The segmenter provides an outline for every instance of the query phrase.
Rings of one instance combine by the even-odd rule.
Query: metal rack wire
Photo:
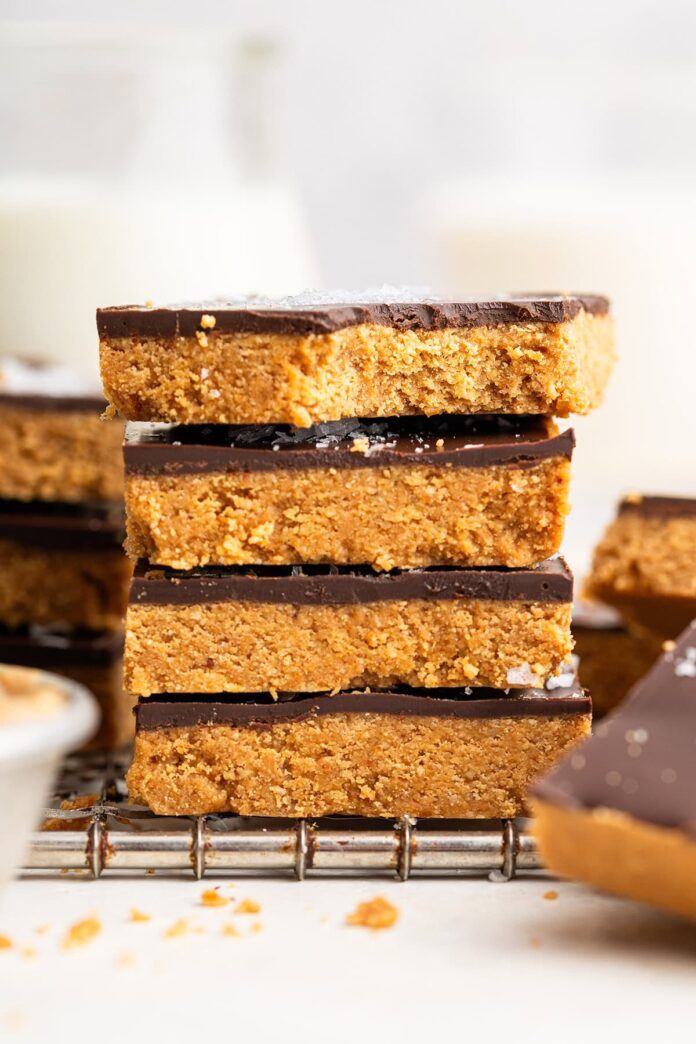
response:
[[[231,815],[163,818],[128,803],[123,775],[128,756],[72,755],[66,762],[41,829],[33,833],[25,862],[25,870],[60,871],[88,871],[96,879],[108,872],[146,873],[191,873],[196,877],[227,874],[289,875],[300,881],[311,875],[368,876],[389,874],[404,881],[413,876],[460,875],[489,875],[493,880],[506,881],[521,873],[542,869],[533,838],[525,820],[471,821],[416,821],[406,817],[393,821],[337,817],[322,819],[255,819]],[[66,803],[82,807],[59,807]]]

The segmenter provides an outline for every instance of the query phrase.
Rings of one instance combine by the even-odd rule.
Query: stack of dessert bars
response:
[[[80,375],[63,366],[6,357],[0,358],[0,639],[0,662],[52,671],[85,684],[97,697],[101,711],[101,725],[90,745],[100,748],[118,747],[133,736],[132,700],[125,698],[122,683],[123,624],[131,569],[123,550],[123,481],[121,451],[123,425],[115,420],[105,424],[99,419],[107,403]]]
[[[275,302],[261,299],[185,307],[105,308],[98,313],[103,384],[113,410],[132,422],[125,435],[127,550],[136,561],[127,618],[125,666],[127,688],[137,698],[135,755],[127,778],[132,799],[162,814],[236,813],[265,816],[363,815],[474,818],[506,817],[522,813],[529,783],[590,729],[590,702],[566,667],[571,650],[572,576],[558,552],[564,527],[573,432],[559,432],[552,416],[587,412],[599,401],[613,362],[613,330],[604,297],[546,296],[452,303],[384,293],[351,299],[312,295]]]

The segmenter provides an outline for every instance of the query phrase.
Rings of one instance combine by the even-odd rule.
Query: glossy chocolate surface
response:
[[[127,426],[124,457],[128,474],[161,474],[170,476],[241,471],[322,468],[356,468],[410,465],[447,466],[479,468],[497,465],[528,467],[553,456],[571,459],[575,441],[572,429],[556,435],[553,425],[545,417],[469,416],[408,417],[379,420],[354,420],[330,422],[302,430],[285,425],[164,425],[132,423]]]
[[[308,605],[340,605],[416,599],[465,599],[554,603],[572,602],[572,573],[562,558],[554,558],[528,569],[435,567],[379,573],[366,566],[212,567],[183,571],[161,567],[154,568],[142,560],[137,564],[130,592],[130,605],[151,604],[186,605],[235,601]]]
[[[548,717],[591,713],[590,699],[575,680],[569,685],[546,689],[501,690],[489,689],[412,689],[405,687],[367,692],[343,692],[332,694],[280,693],[275,701],[267,694],[214,694],[203,699],[195,694],[157,695],[140,699],[136,709],[138,730],[220,724],[237,725],[262,725],[303,720],[320,715],[339,714],[370,714],[469,719]]]

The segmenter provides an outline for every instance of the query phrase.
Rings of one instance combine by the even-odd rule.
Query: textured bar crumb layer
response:
[[[588,412],[600,403],[614,360],[613,326],[610,317],[581,310],[572,320],[556,323],[528,322],[432,330],[402,329],[367,323],[324,334],[227,333],[213,329],[196,336],[101,336],[101,368],[105,394],[114,408],[126,419],[191,423],[287,423],[302,427],[339,418],[448,413],[524,413],[562,416]]]
[[[457,720],[438,717],[339,713],[302,721],[261,727],[216,725],[156,729],[138,732],[128,784],[131,799],[149,805],[156,813],[192,815],[221,812],[266,816],[319,816],[329,814],[471,818],[511,817],[523,812],[529,784],[590,730],[590,714],[554,717]]]
[[[29,624],[52,626],[65,625],[93,630],[120,629],[127,605],[128,585],[132,569],[130,563],[120,549],[99,551],[93,550],[80,551],[57,548],[34,547],[10,540],[0,539],[0,622],[11,627]],[[79,533],[74,540],[79,544]]]
[[[28,501],[99,502],[119,500],[123,494],[123,470],[121,445],[123,437],[123,424],[113,421],[103,423],[98,414],[88,412],[29,408],[11,405],[4,401],[0,404],[0,498]]]
[[[616,608],[627,621],[654,631],[666,638],[674,638],[696,615],[696,514],[680,516],[643,515],[632,511],[625,511],[610,525],[596,550],[591,574],[586,586],[588,595]]]
[[[535,831],[544,863],[556,874],[586,883],[616,895],[649,903],[676,914],[696,919],[696,892],[693,885],[696,875],[696,838],[684,832],[647,823],[621,812],[602,808],[587,810],[564,808],[535,798],[532,807],[536,822]]]
[[[582,627],[574,624],[572,630],[575,643],[575,652],[579,658],[578,670],[582,684],[591,693],[595,718],[603,716],[619,704],[638,680],[648,671],[660,654],[663,640],[648,631],[638,632],[619,627],[608,629]]]
[[[97,699],[101,716],[98,729],[87,745],[86,750],[106,750],[120,747],[132,741],[135,729],[133,709],[134,699],[124,692],[122,662],[119,660],[110,665],[79,665],[57,672],[78,682],[86,687]]]
[[[372,687],[381,688],[401,684],[417,687],[486,686],[501,688],[539,684],[559,671],[571,652],[570,603],[507,601],[458,598],[447,600],[415,599],[344,605],[304,605],[236,601],[185,605],[131,603],[128,610],[125,666],[126,686],[134,694],[145,696],[158,692],[247,692],[276,690],[306,692]]]
[[[415,466],[249,471],[176,476],[131,474],[127,476],[128,550],[130,556],[181,569],[216,564],[368,563],[381,570],[446,564],[526,566],[553,556],[559,549],[566,517],[570,462],[557,456],[528,467],[509,465],[478,468]]]

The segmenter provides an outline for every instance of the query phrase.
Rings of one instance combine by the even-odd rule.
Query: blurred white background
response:
[[[95,5],[87,0],[5,0],[0,7],[0,350],[50,353],[95,367],[94,307],[100,303],[199,296],[240,290],[287,291],[312,283],[353,288],[384,283],[428,285],[454,295],[533,289],[607,291],[615,300],[622,359],[603,410],[579,423],[571,554],[581,560],[615,497],[626,489],[695,493],[696,353],[692,329],[696,227],[696,5],[690,0],[590,0],[571,6],[545,0],[469,2],[394,0],[236,2],[232,0],[175,0]]]

